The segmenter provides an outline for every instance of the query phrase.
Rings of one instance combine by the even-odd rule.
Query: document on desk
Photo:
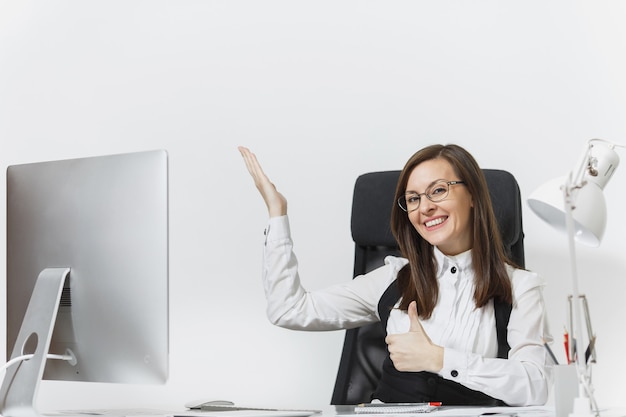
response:
[[[427,413],[437,409],[443,405],[439,402],[409,403],[366,403],[355,406],[354,411],[357,414],[404,414]]]
[[[493,407],[469,406],[443,406],[432,413],[438,417],[524,417],[555,417],[555,412],[554,407],[548,406],[507,407],[509,406]]]
[[[378,403],[378,405],[368,405],[366,412],[357,410],[358,406],[354,407],[354,411],[349,411],[345,409],[335,414],[339,417],[346,417],[352,414],[367,414],[367,417],[388,417],[392,416],[405,417],[416,417],[428,412],[431,417],[555,417],[554,407],[548,406],[512,407],[503,406],[499,407],[469,406],[432,406],[426,407],[422,404],[416,404],[417,410],[411,410],[411,404],[382,404]]]

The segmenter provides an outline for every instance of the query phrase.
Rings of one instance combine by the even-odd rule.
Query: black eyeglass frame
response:
[[[418,209],[421,203],[421,196],[426,196],[430,201],[434,202],[438,202],[442,201],[446,198],[449,193],[449,189],[451,185],[465,184],[465,181],[457,180],[459,181],[448,181],[441,179],[443,180],[438,180],[433,183],[426,192],[422,193],[417,193],[405,194],[398,198],[397,203],[402,210],[408,213],[412,212]],[[447,191],[444,196],[439,199],[435,199],[429,194],[434,186],[441,183],[445,183],[448,187]],[[416,207],[410,210],[409,210],[407,205],[406,209],[403,205],[403,201],[406,206],[406,199],[407,195],[420,198]]]

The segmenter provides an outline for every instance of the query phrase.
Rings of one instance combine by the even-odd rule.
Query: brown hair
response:
[[[450,163],[458,177],[464,184],[473,199],[473,237],[472,260],[475,277],[475,285],[474,300],[477,307],[484,307],[492,298],[509,303],[513,302],[511,284],[506,269],[506,264],[514,264],[507,256],[497,224],[484,174],[471,154],[456,144],[429,146],[415,153],[407,162],[400,175],[395,194],[395,201],[405,193],[409,176],[415,167],[425,161],[441,158]],[[439,292],[437,277],[437,267],[432,245],[421,237],[409,220],[407,214],[395,203],[391,215],[391,229],[398,243],[402,256],[408,259],[409,263],[399,271],[398,282],[402,295],[400,309],[406,310],[411,300],[416,300],[420,317],[425,320],[430,317],[437,303]]]

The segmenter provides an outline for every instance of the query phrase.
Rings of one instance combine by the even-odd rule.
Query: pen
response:
[[[571,364],[570,350],[569,341],[569,335],[567,331],[567,329],[565,329],[564,334],[564,344],[566,355],[567,364]]]
[[[548,353],[555,365],[558,365],[559,363],[557,359],[552,350],[548,344],[545,340],[543,340],[543,344]]]

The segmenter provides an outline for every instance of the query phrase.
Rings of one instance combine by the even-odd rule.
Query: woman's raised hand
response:
[[[269,212],[269,216],[272,217],[282,216],[287,214],[287,199],[279,192],[278,192],[275,186],[269,179],[262,169],[254,153],[252,153],[247,147],[240,146],[238,148],[245,162],[246,166],[254,181],[256,187],[259,191],[264,200]]]

